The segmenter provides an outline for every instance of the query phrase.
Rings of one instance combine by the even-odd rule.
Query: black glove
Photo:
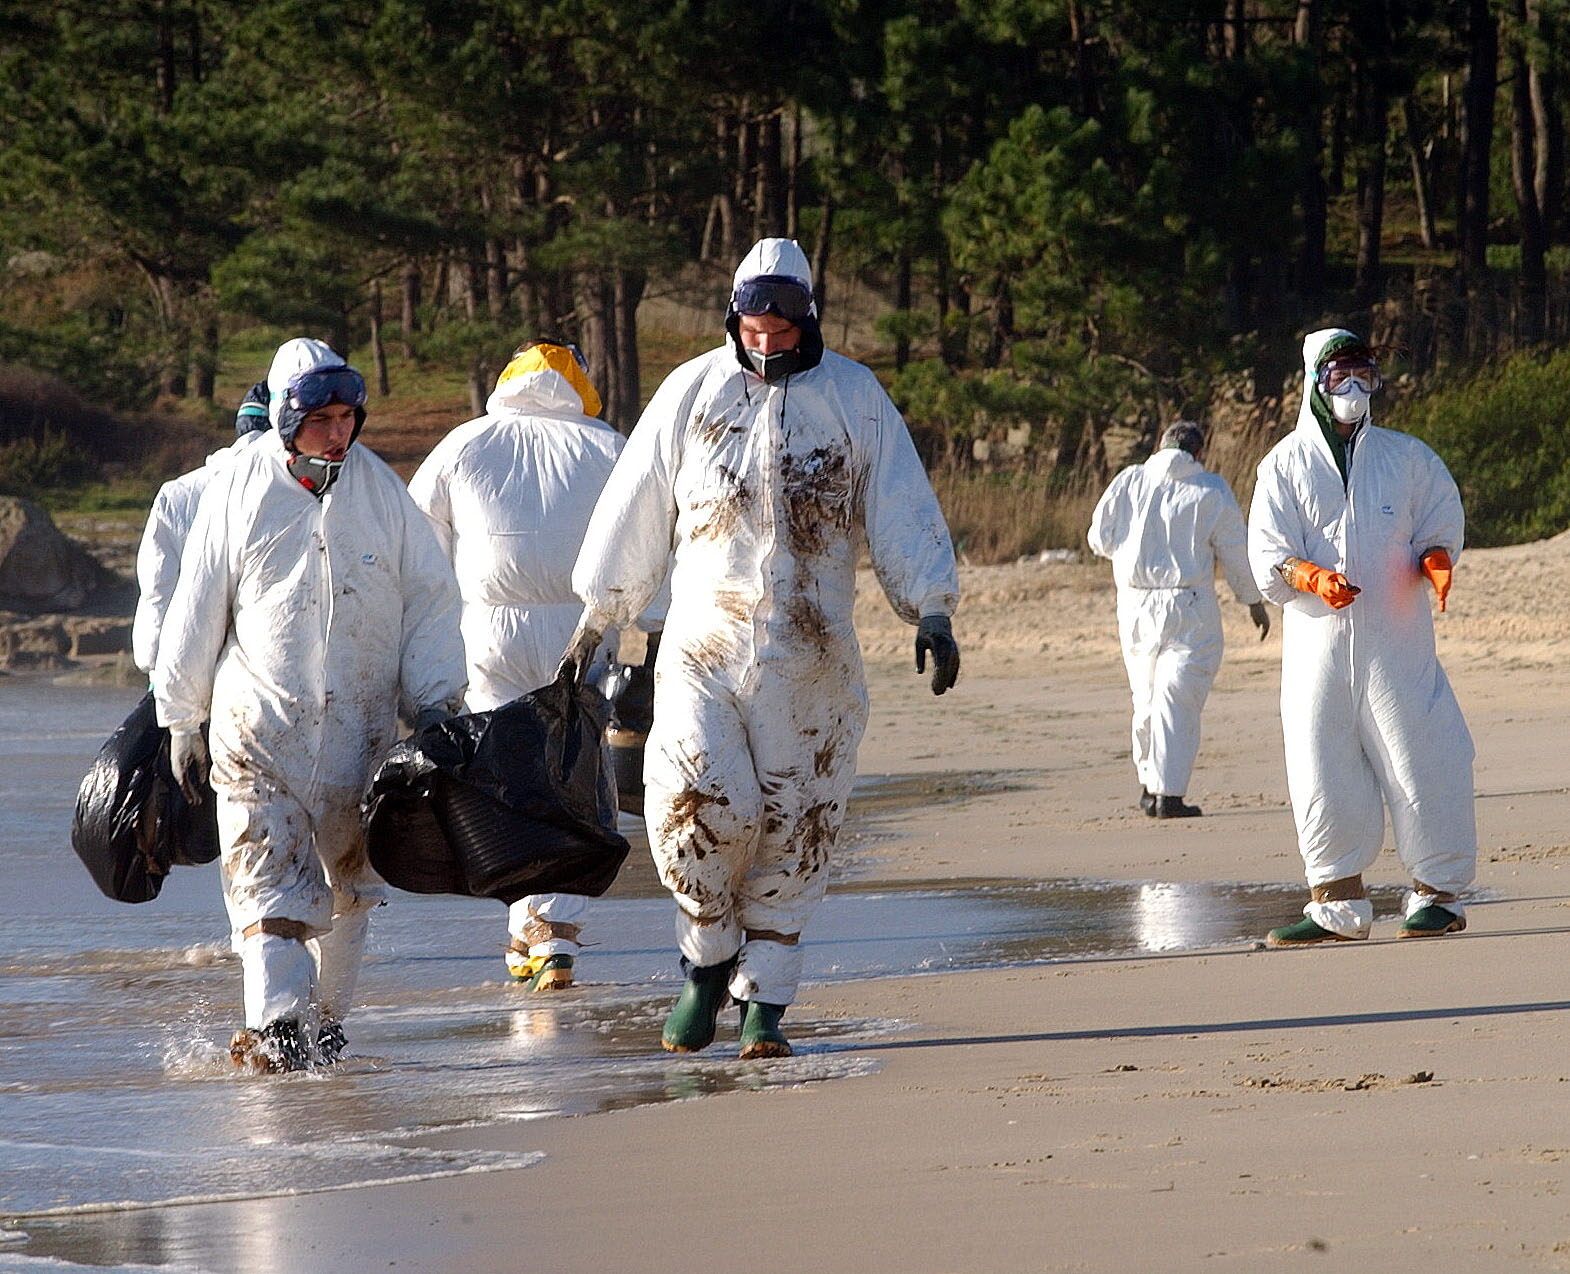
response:
[[[942,695],[957,682],[960,668],[960,652],[953,636],[950,619],[942,614],[921,616],[915,646],[916,671],[924,674],[927,652],[932,653],[934,666],[931,683],[934,695]]]
[[[1268,636],[1271,626],[1268,609],[1262,601],[1248,605],[1248,609],[1251,620],[1260,632],[1260,640],[1263,641]]]
[[[599,630],[580,623],[564,652],[556,674],[556,680],[567,680],[575,692],[581,690],[586,682],[588,671],[603,640],[603,633]]]

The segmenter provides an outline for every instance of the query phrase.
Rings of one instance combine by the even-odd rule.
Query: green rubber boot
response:
[[[787,1006],[748,1001],[743,1007],[739,1055],[741,1059],[778,1058],[791,1056],[794,1050],[780,1028],[780,1023]]]
[[[1429,904],[1408,917],[1396,934],[1398,939],[1436,937],[1465,930],[1466,924],[1464,916],[1458,915],[1437,904]]]
[[[728,997],[728,981],[737,964],[736,957],[720,964],[709,966],[686,965],[686,980],[675,1004],[666,1019],[662,1033],[662,1046],[666,1052],[687,1053],[699,1051],[712,1043],[715,1037],[717,1018]]]
[[[1281,948],[1314,945],[1327,942],[1358,940],[1324,928],[1306,916],[1291,925],[1279,927],[1268,932],[1265,945],[1272,948]]]

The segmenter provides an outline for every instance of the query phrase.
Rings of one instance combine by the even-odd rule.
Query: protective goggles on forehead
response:
[[[813,298],[810,291],[801,280],[790,276],[763,275],[745,281],[735,288],[732,299],[732,308],[740,315],[755,317],[773,313],[795,324],[810,315]]]
[[[367,389],[362,376],[352,368],[345,366],[312,369],[298,374],[290,383],[286,392],[287,405],[294,411],[309,413],[333,403],[341,403],[355,408],[363,407],[367,400]]]
[[[1371,392],[1378,390],[1384,382],[1375,361],[1367,355],[1359,354],[1332,358],[1321,367],[1316,376],[1316,383],[1323,392],[1334,393],[1355,377]]]

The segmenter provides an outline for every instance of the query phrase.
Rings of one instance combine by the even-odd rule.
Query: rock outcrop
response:
[[[59,531],[46,511],[32,502],[14,497],[0,497],[0,608],[34,614],[74,610],[84,605],[96,591],[119,583],[88,551]]]

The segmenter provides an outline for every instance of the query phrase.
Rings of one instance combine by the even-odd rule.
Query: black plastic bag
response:
[[[616,797],[600,746],[609,708],[595,690],[574,691],[560,680],[494,710],[454,717],[406,739],[394,748],[372,779],[365,806],[368,851],[372,865],[391,885],[413,892],[492,897],[508,903],[533,893],[562,892],[598,896],[610,886],[629,850],[628,842],[616,831]]]
[[[169,768],[169,731],[156,723],[154,696],[149,692],[104,745],[80,786],[71,832],[72,846],[102,892],[110,898],[133,904],[156,898],[167,874],[175,865],[199,865],[213,861],[220,855],[215,798],[209,786],[199,807],[189,804]]]

